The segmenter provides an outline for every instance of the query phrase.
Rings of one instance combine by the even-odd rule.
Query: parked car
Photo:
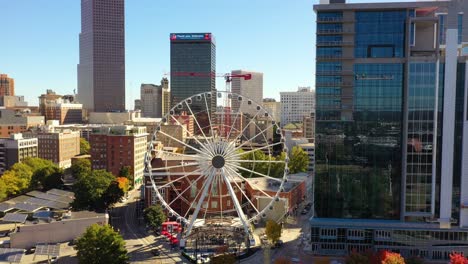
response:
[[[301,212],[302,215],[306,215],[309,211],[307,209],[303,209]]]
[[[305,209],[309,209],[307,210],[311,209],[312,205],[313,204],[309,203],[305,205]]]
[[[159,256],[160,255],[160,251],[157,249],[152,249],[151,252],[154,256]]]

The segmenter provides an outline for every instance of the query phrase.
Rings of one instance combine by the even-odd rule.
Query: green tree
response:
[[[92,264],[101,264],[108,263],[119,264],[128,263],[129,258],[125,246],[125,242],[120,234],[112,229],[110,225],[106,225],[102,226],[97,224],[94,224],[87,228],[83,235],[79,238],[75,247],[78,257],[79,263]]]
[[[144,217],[146,221],[151,227],[155,229],[159,229],[159,228],[166,219],[166,215],[165,215],[161,206],[156,204],[149,207],[144,210]]]
[[[271,167],[270,174],[269,176],[277,178],[279,178],[283,177],[284,173],[285,164],[283,163],[271,163]],[[284,152],[281,152],[281,154],[275,157],[274,160],[277,161],[285,161],[286,155]]]
[[[90,174],[92,169],[91,165],[91,161],[88,159],[83,159],[77,159],[74,163],[70,168],[70,170],[73,176],[77,179],[83,178],[82,177]]]
[[[242,154],[240,160],[246,160],[246,162],[242,162],[241,161],[240,166],[248,170],[244,170],[240,169],[239,171],[243,177],[248,178],[252,178],[259,177],[261,176],[252,172],[251,171],[254,171],[259,173],[266,174],[268,173],[268,167],[269,163],[267,162],[247,162],[250,161],[267,161],[269,160],[269,156],[265,155],[261,150],[256,150],[256,151],[248,153],[243,154],[240,152]],[[274,160],[274,158],[271,159]]]
[[[0,179],[0,201],[2,201],[7,198],[7,188],[5,183],[2,179],[1,177]]]
[[[88,175],[81,178],[74,184],[73,188],[75,195],[75,199],[72,204],[73,208],[78,210],[81,209],[102,209],[104,206],[103,195],[106,191],[115,178],[112,174],[104,170],[94,170]]]
[[[24,190],[23,186],[27,186],[29,184],[22,179],[18,177],[17,178],[15,171],[10,170],[6,170],[8,171],[5,171],[1,178],[4,183],[6,187],[6,194],[8,197],[11,196],[21,194]]]
[[[80,154],[89,154],[90,152],[90,145],[88,141],[84,138],[80,138]]]
[[[280,239],[282,230],[281,225],[272,220],[268,220],[266,224],[266,226],[265,233],[268,239],[274,244]]]
[[[125,194],[123,190],[119,187],[119,183],[115,180],[110,183],[110,184],[102,196],[101,199],[105,208],[107,208],[112,205],[118,202],[124,195]]]
[[[63,170],[56,166],[57,165],[51,165],[53,166],[44,167],[35,171],[32,177],[31,181],[31,185],[35,188],[39,188],[44,190],[48,190],[54,188],[58,188],[63,184],[62,179],[63,174]]]
[[[309,158],[307,153],[303,149],[298,146],[294,146],[291,151],[291,156],[290,161],[288,165],[290,172],[291,173],[306,172],[308,168],[309,162]]]

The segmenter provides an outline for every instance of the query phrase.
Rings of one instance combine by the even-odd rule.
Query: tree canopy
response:
[[[282,151],[280,155],[274,156],[264,154],[261,150],[256,150],[256,151],[243,154],[240,150],[241,160],[246,160],[246,162],[241,162],[239,165],[247,170],[240,169],[239,171],[242,176],[246,178],[250,178],[261,177],[260,173],[261,174],[267,175],[272,177],[279,178],[283,177],[284,173],[284,163],[278,162],[268,162],[271,161],[285,161],[287,155]],[[308,170],[309,162],[309,158],[307,153],[303,149],[298,146],[292,148],[288,166],[290,173],[306,172]],[[247,162],[247,160],[256,161],[266,161],[264,162]]]
[[[268,220],[266,224],[266,226],[265,233],[268,239],[273,243],[275,243],[280,239],[281,235],[282,229],[281,225],[272,220]]]
[[[124,193],[118,187],[118,183],[116,183],[115,178],[112,174],[104,170],[95,170],[88,174],[82,177],[74,184],[73,189],[75,193],[75,199],[72,204],[73,208],[77,210],[82,209],[103,209],[115,203]]]
[[[161,206],[156,204],[149,207],[144,210],[144,217],[147,223],[153,228],[158,229],[166,219],[166,215],[165,215]]]
[[[294,146],[291,150],[291,154],[290,161],[288,165],[290,172],[291,173],[306,172],[308,168],[309,162],[309,158],[307,152],[305,152],[302,148],[298,146]]]
[[[80,154],[89,154],[90,152],[90,145],[88,141],[84,138],[80,138]]]
[[[76,179],[80,179],[83,176],[90,174],[92,169],[91,162],[89,159],[83,159],[85,158],[81,159],[78,159],[75,161],[74,162],[70,168],[70,170],[72,174]]]
[[[110,263],[119,264],[128,263],[129,258],[125,246],[125,242],[120,234],[112,229],[110,225],[106,225],[102,226],[97,224],[94,224],[87,228],[83,235],[79,238],[75,247],[78,257],[79,263],[94,264]]]
[[[23,162],[15,163],[9,170],[5,171],[0,180],[0,199],[2,200],[9,197],[25,193],[35,188],[47,189],[56,188],[62,185],[61,178],[64,172],[56,165],[48,160],[37,158],[26,158]]]

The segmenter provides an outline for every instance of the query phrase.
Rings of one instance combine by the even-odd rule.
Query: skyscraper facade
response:
[[[464,228],[468,227],[468,165],[461,160],[468,160],[468,141],[466,66],[468,51],[468,17],[463,15],[468,9],[463,0],[416,2],[352,4],[327,2],[314,6],[317,16],[316,85],[317,100],[316,123],[316,166],[314,216],[311,220],[312,249],[316,252],[337,255],[347,254],[354,248],[361,251],[368,249],[384,249],[397,250],[405,255],[417,255],[429,260],[446,259],[457,243],[457,250],[468,253],[468,233]]]
[[[214,39],[211,33],[172,33],[170,36],[171,49],[170,53],[171,73],[171,88],[170,92],[171,96],[170,100],[172,108],[181,101],[193,95],[200,93],[216,91],[215,79],[216,69],[216,48]],[[193,102],[191,108],[195,111],[206,110],[204,98],[199,102]],[[211,98],[207,98],[207,103],[211,111],[214,112],[216,108],[216,95]]]
[[[0,74],[0,96],[13,96],[15,95],[14,86],[14,80],[13,78],[9,78],[7,74]]]
[[[165,93],[168,89],[169,82],[167,78],[163,78],[160,85],[148,84],[142,84],[140,90],[141,95],[140,96],[140,108],[142,116],[144,117],[161,118],[163,114],[164,104],[165,102],[164,97]]]
[[[281,125],[282,127],[290,123],[301,123],[304,116],[309,116],[315,112],[315,92],[310,89],[310,87],[299,87],[297,92],[280,92],[281,108]]]
[[[79,36],[80,55],[78,67],[78,99],[88,111],[105,112],[125,111],[125,43],[124,20],[124,0],[81,0],[81,32]]]
[[[233,75],[240,75],[251,74],[251,78],[246,80],[245,78],[232,78],[231,85],[231,90],[233,93],[241,95],[251,99],[259,104],[261,104],[263,100],[263,73],[241,70],[234,70],[230,73]],[[232,100],[232,109],[235,113],[239,110],[243,113],[248,113],[254,116],[257,110],[249,105],[242,104],[236,100]]]

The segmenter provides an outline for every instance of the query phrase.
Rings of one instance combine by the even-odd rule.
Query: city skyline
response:
[[[161,78],[170,71],[170,44],[167,36],[172,32],[212,32],[217,41],[217,73],[228,73],[232,70],[243,68],[264,73],[265,83],[265,93],[272,94],[278,100],[280,91],[294,91],[299,86],[314,86],[315,50],[310,44],[315,42],[315,14],[311,12],[313,4],[318,4],[318,0],[311,1],[301,0],[286,4],[278,0],[249,2],[244,0],[234,5],[204,1],[193,3],[180,1],[172,2],[155,2],[147,0],[127,2],[125,8],[126,57],[126,109],[133,109],[133,101],[139,97],[139,88],[142,82],[158,84]],[[80,5],[80,1],[14,1],[0,0],[3,9],[8,10],[0,19],[0,23],[16,26],[4,28],[4,34],[9,35],[8,42],[0,43],[0,70],[16,80],[16,94],[25,96],[30,105],[38,105],[37,95],[50,88],[61,94],[70,94],[77,90],[77,74],[76,67],[79,62]],[[224,83],[221,77],[217,79],[218,89],[224,89]],[[284,42],[288,42],[288,49],[284,49]],[[181,19],[173,20],[174,13]],[[169,20],[172,24],[163,26]],[[260,12],[268,15],[257,16]],[[372,2],[362,0],[353,2]]]

